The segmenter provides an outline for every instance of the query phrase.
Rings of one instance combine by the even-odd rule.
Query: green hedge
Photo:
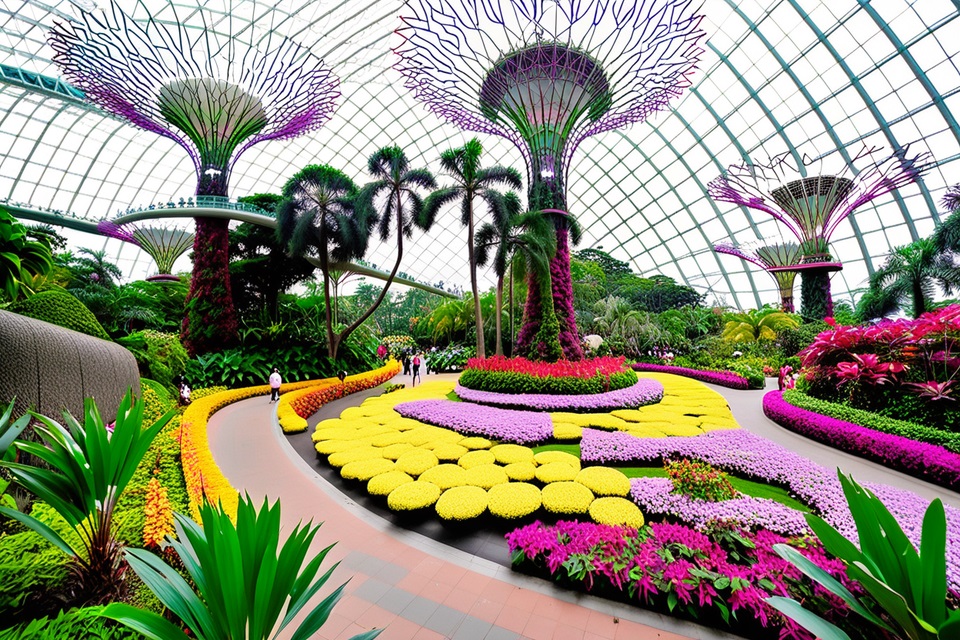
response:
[[[106,340],[110,340],[109,336],[93,314],[81,301],[71,294],[62,290],[46,290],[11,305],[6,309],[11,312],[30,317]]]
[[[887,417],[880,414],[814,398],[795,389],[784,391],[783,398],[792,405],[804,409],[863,426],[878,431],[940,446],[954,452],[960,453],[960,434]]]
[[[588,378],[558,377],[540,377],[525,373],[498,371],[487,371],[475,369],[468,369],[460,375],[459,383],[467,388],[480,391],[515,394],[521,393],[563,395],[591,395],[626,388],[636,384],[638,379],[637,375],[632,369],[611,374],[609,378],[599,375]]]
[[[185,372],[188,355],[177,334],[160,332],[151,330],[144,330],[116,340],[134,354],[141,376],[155,380],[165,387],[171,388],[175,387],[174,379]]]

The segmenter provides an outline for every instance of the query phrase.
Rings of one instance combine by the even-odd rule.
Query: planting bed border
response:
[[[664,373],[682,376],[728,388],[739,390],[750,390],[749,382],[746,377],[736,373],[725,371],[701,370],[669,365],[661,365],[645,363],[635,363],[630,366],[636,371]]]
[[[920,479],[954,491],[960,486],[960,455],[942,447],[896,435],[889,434],[794,406],[783,398],[783,392],[774,390],[764,395],[762,404],[764,413],[769,419],[790,430],[853,455],[874,461]]]

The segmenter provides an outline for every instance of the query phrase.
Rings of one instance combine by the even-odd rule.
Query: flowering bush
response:
[[[574,455],[563,451],[548,450],[536,453],[534,457],[535,462],[539,465],[544,465],[552,463],[562,463],[570,466],[579,471],[581,467],[581,459]]]
[[[780,628],[780,637],[808,640],[812,637],[763,601],[769,595],[789,594],[796,598],[814,602],[819,610],[832,611],[831,621],[842,623],[846,613],[844,605],[823,589],[805,584],[801,573],[771,550],[773,544],[795,542],[770,532],[737,533],[736,538],[747,543],[734,545],[718,534],[714,539],[682,525],[654,523],[645,528],[562,521],[553,526],[537,522],[518,529],[506,535],[514,565],[546,573],[552,578],[574,584],[589,592],[613,589],[655,607],[678,611],[694,619],[701,619],[710,611],[727,621],[753,621],[770,631],[768,637],[774,637]],[[819,545],[805,540],[799,547],[801,552],[816,565],[856,592],[857,588],[846,578],[843,563],[826,557]]]
[[[537,480],[545,484],[560,482],[573,481],[579,472],[578,468],[563,462],[549,462],[536,467],[535,476]]]
[[[475,486],[461,486],[446,490],[440,497],[435,506],[437,514],[444,520],[461,521],[468,520],[481,516],[487,509],[488,499],[486,490]]]
[[[496,456],[488,449],[471,450],[462,456],[458,462],[459,466],[465,469],[469,469],[475,466],[496,463]]]
[[[713,502],[733,499],[737,494],[726,473],[702,461],[692,461],[687,458],[674,461],[667,461],[664,466],[668,477],[672,482],[674,492],[702,501]]]
[[[468,484],[466,475],[467,471],[462,466],[455,464],[440,464],[425,471],[420,475],[419,480],[432,483],[438,486],[441,490],[445,491],[451,488],[459,486],[464,486]]]
[[[488,492],[488,508],[491,514],[497,517],[510,520],[524,517],[533,513],[540,509],[542,503],[541,490],[534,485],[522,482],[512,482],[494,486]]]
[[[439,461],[436,455],[430,451],[415,448],[402,454],[396,461],[396,468],[409,474],[414,477],[419,476],[427,470],[438,465]]]
[[[598,524],[607,525],[620,525],[638,528],[644,525],[644,517],[636,504],[622,497],[600,497],[592,502],[588,510],[591,519]]]
[[[383,337],[380,341],[388,350],[389,356],[399,361],[406,349],[413,350],[417,349],[417,343],[411,336],[405,335],[389,335]]]
[[[511,481],[520,482],[527,482],[536,478],[536,465],[532,462],[519,462],[506,465],[504,470]]]
[[[575,475],[575,481],[589,488],[594,495],[601,496],[615,496],[622,497],[628,495],[630,491],[630,482],[622,472],[616,469],[598,466],[585,467]]]
[[[643,379],[628,387],[606,392],[582,395],[561,395],[518,393],[499,393],[491,391],[479,391],[470,389],[463,385],[463,375],[455,390],[457,396],[468,402],[532,410],[549,411],[607,411],[634,408],[659,402],[663,395],[663,385],[654,380]]]
[[[404,484],[414,482],[414,480],[410,475],[398,470],[392,470],[372,477],[367,484],[367,491],[370,495],[381,496],[387,496],[391,494],[393,490]]]
[[[628,387],[636,383],[637,377],[633,371],[624,368],[624,359],[609,357],[574,362],[564,361],[553,363],[534,362],[521,357],[513,358],[496,356],[484,359],[474,358],[469,361],[466,369],[460,378],[460,385],[471,390],[511,394],[580,395],[598,394]]]
[[[342,477],[346,479],[362,481],[366,482],[370,480],[374,477],[395,470],[397,465],[393,461],[382,458],[370,458],[370,459],[355,461],[347,464],[342,467],[340,472]]]
[[[497,463],[505,465],[522,462],[533,462],[534,458],[534,453],[530,448],[511,444],[499,444],[492,447],[490,451],[494,456]]]
[[[590,490],[583,485],[572,481],[561,481],[548,484],[541,490],[543,508],[549,512],[559,514],[574,515],[587,513],[591,504],[594,500],[594,496]]]
[[[636,371],[667,373],[689,377],[698,380],[734,389],[745,390],[750,388],[750,382],[746,377],[737,373],[722,371],[699,370],[669,365],[662,365],[643,363],[636,363],[630,366]]]
[[[441,495],[440,488],[431,483],[423,481],[415,481],[400,485],[388,495],[388,507],[395,511],[409,511],[421,509],[434,505]]]
[[[447,400],[422,400],[399,404],[394,408],[403,416],[430,424],[445,427],[465,435],[479,435],[507,442],[525,444],[546,441],[552,434],[552,423],[549,416],[544,413],[506,410],[464,402],[454,402]]]
[[[731,473],[787,488],[793,495],[847,537],[856,541],[856,529],[835,472],[763,438],[744,430],[717,431],[694,437],[677,437],[657,439],[640,439],[621,432],[607,432],[586,429],[581,442],[581,457],[584,463],[629,465],[638,463],[649,464],[677,457],[685,457],[702,460]],[[881,498],[904,528],[914,545],[919,545],[920,519],[927,505],[926,501],[911,492],[882,485],[869,484],[868,488]],[[954,589],[960,586],[960,511],[947,506],[948,543],[948,578]],[[635,479],[631,484],[634,488],[638,482],[648,482],[652,479]],[[712,504],[710,508],[717,508],[723,502]]]
[[[487,464],[483,465],[478,465],[466,470],[464,476],[465,484],[485,489],[489,489],[496,485],[508,483],[509,479],[504,468],[495,464]]]
[[[902,436],[885,433],[800,408],[785,401],[781,391],[771,391],[764,396],[763,407],[765,415],[782,426],[818,441],[865,458],[877,461],[882,464],[951,489],[960,486],[960,454],[935,445],[920,442]]]
[[[636,478],[631,484],[631,496],[647,513],[673,517],[700,530],[706,529],[712,522],[725,521],[733,523],[738,527],[752,530],[763,529],[786,535],[798,535],[810,533],[802,513],[773,500],[744,496],[713,502],[704,501],[676,491],[674,483],[668,478]]]

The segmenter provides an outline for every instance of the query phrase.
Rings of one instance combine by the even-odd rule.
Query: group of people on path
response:
[[[401,361],[403,368],[403,375],[412,375],[412,381],[411,386],[416,386],[417,381],[421,380],[420,375],[421,365],[424,369],[424,372],[427,373],[425,359],[422,352],[413,352],[408,349],[403,354]]]

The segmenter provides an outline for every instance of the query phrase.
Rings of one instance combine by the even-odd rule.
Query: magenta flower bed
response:
[[[755,547],[746,551],[747,559],[738,562],[707,536],[683,525],[652,523],[638,542],[637,529],[584,522],[562,521],[553,526],[537,522],[518,529],[506,535],[514,565],[528,570],[545,571],[555,580],[563,579],[589,592],[613,589],[631,595],[630,599],[663,608],[673,598],[672,610],[682,612],[694,620],[702,620],[706,611],[732,611],[731,623],[756,624],[769,629],[763,637],[809,640],[813,637],[763,601],[771,595],[791,595],[806,602],[812,598],[839,617],[845,616],[846,609],[840,601],[818,586],[810,586],[800,572],[772,551],[772,545],[789,541],[785,538],[769,531],[745,534]],[[827,557],[818,544],[810,544],[800,550],[805,556],[856,592],[858,588],[846,578],[843,563]],[[690,555],[676,553],[677,548],[690,549]]]
[[[857,532],[835,471],[821,466],[772,442],[743,429],[716,431],[694,437],[638,438],[623,432],[607,432],[584,428],[581,443],[581,459],[586,463],[625,466],[636,463],[655,463],[667,458],[683,457],[705,461],[728,472],[785,487],[798,499],[847,537],[856,541]],[[912,542],[919,547],[922,518],[929,502],[911,492],[883,485],[864,482],[884,503],[897,519]],[[953,589],[960,588],[960,510],[945,505],[947,515],[948,561],[948,579]]]
[[[744,528],[753,529],[761,528],[785,535],[798,535],[810,532],[802,513],[773,500],[742,495],[729,500],[714,502],[699,500],[683,494],[673,493],[673,482],[668,478],[634,478],[631,482],[631,496],[647,516],[651,514],[672,516],[701,530],[712,520],[734,521]]]
[[[733,389],[744,390],[750,388],[747,378],[735,373],[723,371],[700,370],[668,365],[662,365],[643,363],[635,363],[630,366],[636,371],[641,371],[674,374]]]
[[[901,436],[885,433],[794,406],[783,399],[781,391],[771,391],[763,397],[763,409],[768,418],[784,427],[810,438],[858,456],[873,460],[927,481],[955,490],[960,486],[960,455],[939,446],[914,440]]]
[[[454,392],[465,401],[504,407],[523,407],[538,411],[572,411],[576,412],[609,411],[620,409],[631,409],[658,402],[663,398],[664,388],[660,382],[649,379],[641,379],[633,386],[605,393],[581,395],[523,394],[511,394],[473,390],[457,384]]]
[[[520,444],[531,444],[545,441],[552,436],[553,429],[552,420],[548,414],[534,411],[517,411],[497,408],[466,402],[455,402],[448,400],[423,400],[397,404],[394,409],[403,416],[433,425],[448,428],[466,435],[481,436],[505,442]]]

